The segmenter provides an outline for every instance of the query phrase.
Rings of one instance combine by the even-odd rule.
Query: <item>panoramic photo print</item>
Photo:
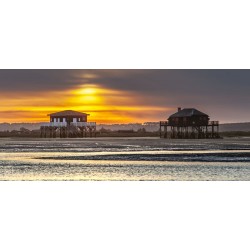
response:
[[[250,103],[249,99],[250,87],[250,70],[208,70],[122,69],[84,70],[44,69],[30,70],[26,69],[14,70],[0,70],[0,180],[13,180],[36,181],[46,180],[106,181],[250,181]]]

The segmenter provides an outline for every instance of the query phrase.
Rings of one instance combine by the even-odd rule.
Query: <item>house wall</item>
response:
[[[209,117],[207,116],[192,116],[190,117],[175,117],[169,118],[169,125],[174,126],[196,126],[194,125],[200,126],[204,126],[208,125],[209,119]]]
[[[50,117],[50,122],[69,122],[67,123],[76,122],[87,122],[87,116],[83,116],[73,117],[69,116],[71,117]]]

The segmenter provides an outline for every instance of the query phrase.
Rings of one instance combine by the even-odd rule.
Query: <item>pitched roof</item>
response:
[[[176,113],[175,113],[168,118],[180,117],[184,117],[199,116],[208,116],[208,115],[204,113],[199,111],[199,110],[192,108],[187,108],[183,109],[179,111]]]
[[[90,114],[83,113],[76,111],[70,110],[66,110],[64,111],[58,112],[50,114],[47,115],[50,116],[55,117],[68,116],[86,116]]]

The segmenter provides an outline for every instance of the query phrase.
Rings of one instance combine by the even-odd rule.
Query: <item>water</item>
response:
[[[214,140],[167,140],[156,138],[104,138],[82,139],[69,139],[65,140],[57,139],[6,139],[0,138],[0,180],[147,180],[176,180],[180,181],[227,180],[250,180],[250,138]]]

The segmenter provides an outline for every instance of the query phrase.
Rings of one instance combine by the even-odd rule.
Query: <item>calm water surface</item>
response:
[[[0,180],[176,180],[180,181],[193,180],[250,180],[250,138],[214,140],[167,140],[156,138],[94,138],[92,139],[71,139],[63,140],[57,139],[53,140],[43,139],[0,139]]]

